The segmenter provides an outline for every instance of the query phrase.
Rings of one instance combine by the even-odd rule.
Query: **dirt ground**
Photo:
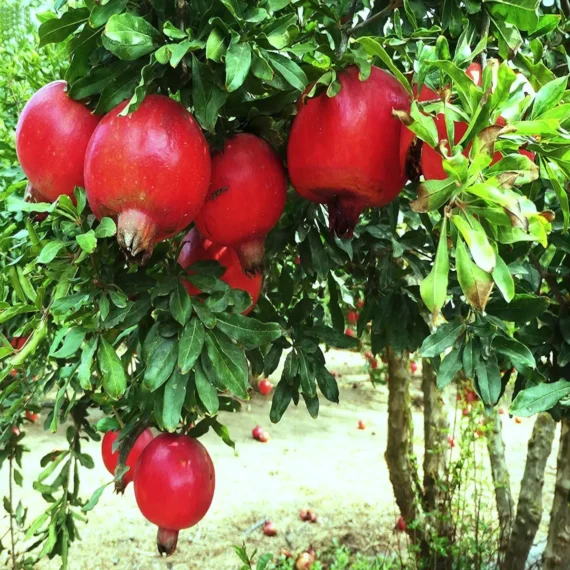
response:
[[[215,463],[217,484],[213,505],[205,519],[195,528],[181,532],[177,552],[170,559],[158,559],[155,549],[156,527],[145,521],[138,511],[131,484],[123,497],[115,496],[108,487],[81,532],[82,540],[73,546],[70,556],[70,570],[227,570],[240,568],[232,546],[246,542],[249,550],[278,553],[280,549],[301,550],[312,544],[316,547],[329,544],[335,538],[365,554],[373,555],[396,549],[403,536],[394,534],[393,527],[398,516],[384,458],[387,425],[386,388],[372,386],[365,375],[363,356],[349,352],[331,351],[327,356],[329,369],[341,374],[341,402],[338,406],[322,400],[319,420],[313,420],[302,405],[290,408],[278,425],[271,425],[268,418],[271,399],[257,395],[237,414],[221,414],[221,421],[227,425],[237,446],[236,453],[212,433],[202,438]],[[39,459],[52,449],[66,445],[63,431],[53,435],[38,425],[29,428],[26,440],[32,451],[24,458],[24,489],[16,488],[16,500],[22,498],[32,517],[41,513],[44,505],[40,496],[32,490],[31,484],[39,468]],[[513,490],[517,495],[533,421],[529,419],[517,424],[505,415],[503,422]],[[99,444],[91,442],[83,449],[92,455],[96,464],[94,470],[83,470],[81,482],[85,498],[110,478],[101,461]],[[556,448],[548,463],[543,523],[547,521],[552,497],[556,459]],[[259,528],[248,533],[248,529],[264,518],[272,519],[279,531],[276,537],[265,537]],[[252,440],[250,432],[257,423],[268,430],[272,439],[265,444]],[[314,508],[320,517],[317,524],[303,523],[298,516],[299,508]],[[419,410],[414,415],[415,437],[419,453],[422,439],[422,417]],[[38,570],[55,570],[60,567],[57,559],[37,565]],[[7,495],[7,472],[0,472],[0,495]],[[356,425],[361,418],[368,428],[360,431]],[[7,523],[4,518],[0,523],[0,533]],[[539,539],[544,540],[544,527]]]

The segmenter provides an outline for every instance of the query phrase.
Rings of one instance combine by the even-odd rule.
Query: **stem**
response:
[[[567,306],[567,300],[562,294],[559,288],[557,280],[555,275],[545,270],[538,259],[534,254],[530,254],[529,259],[532,264],[538,271],[541,277],[548,285],[553,294],[558,302],[562,306]]]
[[[484,7],[482,11],[481,30],[481,36],[483,37],[489,33],[490,22],[490,18],[487,11]],[[487,58],[487,53],[485,48],[481,53],[481,66],[483,70],[486,66]]]
[[[397,8],[402,7],[403,1],[401,0],[392,0],[389,5],[372,16],[360,23],[351,28],[348,33],[349,38],[354,32],[363,28],[367,26],[377,20],[382,18]]]
[[[15,548],[14,524],[13,505],[13,456],[11,455],[9,459],[9,493],[10,515],[10,528],[11,550],[11,556],[12,560],[13,570],[17,570],[17,562]]]

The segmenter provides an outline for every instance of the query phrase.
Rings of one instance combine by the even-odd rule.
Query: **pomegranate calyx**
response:
[[[173,554],[176,550],[179,532],[178,530],[167,529],[159,528],[157,534],[157,546],[159,554],[167,557]]]
[[[143,267],[148,262],[152,254],[156,233],[156,224],[146,213],[136,210],[126,210],[119,214],[117,226],[117,239],[120,246],[129,260]]]
[[[264,243],[264,239],[255,239],[250,241],[244,242],[238,245],[235,249],[240,261],[243,270],[246,275],[251,276],[262,273],[264,268],[264,256],[265,252]]]
[[[357,202],[350,198],[344,199],[337,197],[328,202],[329,222],[329,230],[341,238],[351,238],[355,227],[364,208],[361,203]]]

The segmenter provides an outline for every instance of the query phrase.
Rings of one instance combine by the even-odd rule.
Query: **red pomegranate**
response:
[[[211,504],[215,488],[215,472],[213,462],[205,447],[198,441],[186,435],[163,433],[154,439],[144,450],[136,466],[134,481],[135,498],[142,514],[152,523],[158,526],[157,544],[160,554],[172,555],[176,547],[179,530],[194,526],[205,516]]]
[[[356,325],[358,321],[359,317],[359,313],[351,310],[352,311],[348,311],[347,315],[347,319],[350,324],[352,325]]]
[[[92,114],[83,104],[68,97],[66,91],[67,83],[63,81],[56,81],[46,85],[34,94],[25,106],[19,118],[16,130],[16,150],[22,169],[38,195],[38,201],[54,202],[60,195],[71,195],[76,186],[84,187],[84,158],[89,141],[101,118]]]
[[[397,521],[396,525],[396,529],[403,532],[406,531],[407,527],[407,526],[402,516],[400,515]]]
[[[119,115],[128,102],[123,102],[105,116],[95,131],[88,147],[85,159],[85,180],[88,202],[98,219],[107,216],[117,219],[117,239],[129,257],[141,264],[146,263],[150,257],[155,243],[175,235],[191,223],[204,202],[209,184],[211,164],[206,141],[196,121],[181,104],[163,95],[148,95],[135,112],[127,116]]]
[[[152,441],[154,437],[150,429],[146,429],[137,439],[128,456],[126,464],[130,469],[124,474],[123,483],[125,486],[134,480],[134,472],[136,464],[142,452],[148,444]],[[113,453],[113,445],[117,439],[120,431],[107,431],[103,438],[101,451],[104,464],[111,475],[115,475],[115,470],[118,464],[119,454],[118,449]]]
[[[39,414],[31,411],[30,410],[26,410],[25,413],[25,417],[32,423],[36,423],[39,417]]]
[[[24,346],[26,342],[28,337],[24,336],[21,336],[17,337],[13,337],[10,342],[10,344],[15,350],[19,350]]]
[[[273,386],[269,380],[267,379],[262,379],[258,384],[258,388],[260,393],[265,396],[269,395],[271,393]]]
[[[260,436],[264,433],[263,429],[259,424],[252,429],[252,438],[256,440],[259,440]]]
[[[350,237],[361,213],[366,208],[386,205],[400,193],[406,182],[404,164],[400,164],[398,143],[402,127],[400,121],[392,115],[392,109],[407,110],[411,104],[409,94],[393,76],[374,66],[369,78],[361,82],[358,67],[352,66],[337,75],[342,87],[337,96],[330,98],[325,93],[298,104],[298,113],[292,125],[287,149],[289,174],[293,185],[300,195],[315,202],[328,204],[331,229],[340,236]]]
[[[251,134],[242,133],[227,139],[223,151],[212,155],[212,176],[208,196],[204,205],[196,219],[196,224],[204,236],[215,243],[235,249],[244,270],[249,273],[259,273],[263,265],[265,235],[275,226],[281,216],[286,202],[287,182],[284,168],[277,154],[264,140]]]
[[[197,228],[193,228],[183,239],[183,245],[177,262],[185,269],[199,261],[214,260],[221,264],[226,269],[221,279],[234,289],[240,289],[249,293],[252,299],[252,305],[242,313],[246,316],[254,307],[260,295],[263,281],[262,275],[246,275],[243,271],[238,256],[232,248],[217,245],[206,239],[201,235]],[[183,284],[190,295],[194,296],[203,292],[184,279]]]

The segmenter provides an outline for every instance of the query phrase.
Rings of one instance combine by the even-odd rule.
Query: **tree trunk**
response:
[[[438,392],[436,385],[436,375],[430,363],[425,358],[422,362],[422,388],[424,396],[424,439],[425,447],[423,463],[423,494],[424,500],[423,504],[425,512],[434,512],[437,508],[440,494],[438,484],[441,479],[442,462],[444,458],[443,450],[448,429],[448,422],[444,412],[444,404],[441,392]]]
[[[548,538],[543,560],[543,570],[567,569],[570,559],[570,512],[569,503],[570,481],[570,420],[562,420],[561,425],[561,433],[557,464],[556,484],[553,504],[551,513]]]
[[[489,430],[487,434],[487,445],[490,461],[495,492],[496,504],[499,518],[500,528],[500,539],[499,544],[500,552],[504,553],[508,544],[514,513],[514,509],[510,483],[510,479],[505,456],[505,447],[502,436],[502,424],[498,411],[494,409],[488,421]]]
[[[501,570],[518,570],[524,568],[540,523],[543,511],[542,495],[546,463],[550,455],[556,427],[556,423],[549,414],[541,413],[536,417],[531,438],[528,445],[528,451],[524,473],[522,480],[516,515],[505,558],[501,565]]]

